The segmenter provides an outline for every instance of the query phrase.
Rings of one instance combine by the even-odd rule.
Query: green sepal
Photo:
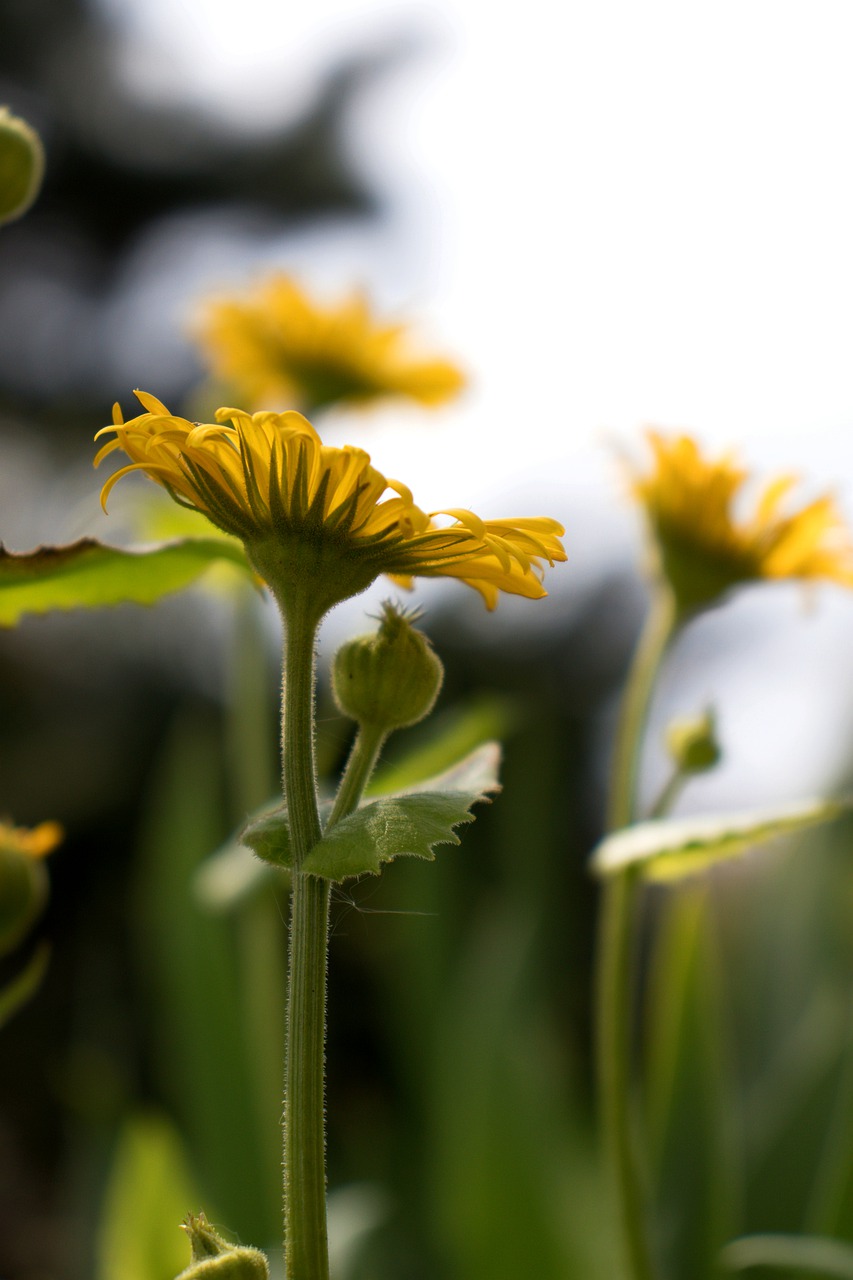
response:
[[[423,783],[413,792],[371,800],[336,824],[307,855],[302,865],[302,872],[337,882],[365,874],[379,874],[383,864],[401,856],[412,856],[433,861],[435,845],[461,843],[454,828],[475,818],[471,810],[476,803],[488,801],[491,794],[500,790],[497,775],[500,759],[500,746],[495,743],[486,743],[445,773]]]
[[[41,547],[29,553],[13,553],[0,546],[0,625],[14,626],[24,614],[115,605],[122,603],[152,604],[164,595],[187,587],[217,561],[227,561],[251,573],[240,543],[217,538],[187,538],[148,548],[129,550],[112,547],[89,537],[68,545]]]
[[[648,880],[675,880],[694,874],[716,863],[742,854],[753,847],[776,837],[795,833],[834,819],[850,809],[850,803],[842,800],[813,799],[765,810],[743,813],[654,820],[637,824],[614,832],[597,846],[591,857],[592,870],[602,878],[619,873],[630,867],[638,867]]]
[[[19,1010],[31,1000],[38,990],[47,970],[51,950],[47,943],[41,943],[36,949],[23,969],[0,990],[0,1029],[4,1026]]]
[[[203,1214],[189,1215],[184,1224],[191,1245],[192,1259],[190,1264],[175,1280],[269,1280],[269,1267],[265,1255],[259,1250],[250,1247],[230,1245],[209,1224]]]

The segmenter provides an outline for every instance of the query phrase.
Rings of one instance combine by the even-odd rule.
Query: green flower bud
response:
[[[190,1214],[183,1225],[190,1241],[192,1253],[190,1266],[181,1272],[177,1280],[269,1280],[269,1269],[267,1259],[261,1251],[249,1247],[231,1245],[220,1237],[209,1224],[203,1214],[195,1215]]]
[[[26,934],[44,907],[48,894],[48,878],[43,862],[44,856],[52,850],[62,837],[61,828],[55,823],[44,823],[31,830],[13,827],[0,821],[0,956],[10,952]]]
[[[0,225],[21,216],[35,200],[41,185],[44,169],[44,154],[39,136],[26,122],[14,116],[4,107],[0,107]]]
[[[389,732],[418,722],[432,710],[443,680],[443,667],[426,636],[411,625],[405,613],[386,602],[378,631],[355,639],[343,645],[335,656],[332,669],[332,687],[336,702],[342,712],[361,724]]]
[[[675,719],[669,725],[666,732],[666,742],[669,754],[681,774],[696,774],[708,771],[718,763],[721,756],[721,751],[717,739],[714,713],[709,709],[700,716]]]

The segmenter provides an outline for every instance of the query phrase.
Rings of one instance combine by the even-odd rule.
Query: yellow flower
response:
[[[647,474],[633,477],[633,490],[644,505],[659,556],[661,572],[671,586],[679,609],[684,612],[709,606],[734,585],[759,579],[827,579],[853,586],[853,544],[831,497],[822,496],[796,511],[784,510],[784,503],[796,479],[788,474],[776,478],[761,491],[752,514],[738,520],[732,510],[748,473],[727,456],[711,461],[702,456],[695,441],[687,435],[667,438],[653,430],[646,433],[654,455],[654,468]]]
[[[324,307],[311,300],[288,276],[272,276],[246,299],[225,299],[210,304],[198,332],[214,375],[231,386],[239,398],[255,407],[264,404],[296,404],[310,413],[339,402],[364,403],[387,397],[407,397],[431,407],[456,396],[465,382],[457,366],[443,359],[418,359],[407,351],[403,325],[381,325],[371,315],[366,298],[357,291],[337,305]]]
[[[7,823],[0,821],[0,851],[20,854],[32,860],[40,860],[54,850],[64,837],[63,828],[57,823],[52,821],[44,822],[33,828],[14,827]]]
[[[163,486],[178,503],[198,510],[221,529],[242,539],[254,567],[280,598],[295,590],[311,591],[320,614],[339,601],[363,590],[384,572],[406,583],[413,576],[454,576],[480,592],[489,608],[494,608],[500,591],[532,598],[544,597],[543,566],[566,559],[559,537],[565,531],[556,521],[540,517],[486,522],[464,508],[423,513],[404,484],[387,478],[372,466],[369,455],[359,448],[325,446],[311,424],[297,412],[249,414],[239,409],[219,409],[216,424],[196,424],[172,415],[153,395],[136,393],[147,412],[126,423],[115,405],[113,426],[102,430],[115,436],[97,453],[96,464],[118,448],[131,459],[104,484],[101,497],[103,506],[115,482],[128,472],[141,471]]]

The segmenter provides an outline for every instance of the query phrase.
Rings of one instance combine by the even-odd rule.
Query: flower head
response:
[[[151,395],[136,393],[147,412],[125,423],[116,405],[113,426],[102,430],[115,436],[97,453],[96,464],[118,448],[130,458],[102,487],[102,505],[119,477],[140,470],[164,487],[177,502],[200,511],[221,529],[242,539],[255,569],[279,597],[297,589],[312,591],[319,612],[363,590],[383,572],[405,583],[413,576],[453,576],[477,589],[492,609],[501,591],[532,598],[543,597],[542,567],[566,559],[561,543],[562,526],[547,517],[484,521],[468,510],[456,509],[426,513],[416,506],[410,490],[399,481],[388,479],[372,466],[369,455],[359,448],[325,446],[311,424],[297,412],[249,414],[239,409],[219,409],[216,424],[196,424],[173,415]]]
[[[0,851],[21,855],[31,860],[39,861],[53,851],[62,840],[64,834],[62,828],[56,821],[46,821],[33,828],[15,827],[6,822],[0,822]]]
[[[306,295],[291,278],[278,274],[265,281],[251,296],[243,299],[224,299],[210,304],[199,328],[199,337],[215,375],[233,388],[240,398],[254,406],[271,403],[296,404],[310,413],[337,403],[363,403],[389,397],[405,397],[433,407],[457,395],[465,380],[457,367],[448,360],[418,358],[407,351],[404,326],[379,324],[371,315],[366,298],[357,291],[336,305],[322,307]]]
[[[798,510],[786,511],[783,506],[796,478],[785,474],[766,484],[751,515],[737,521],[732,508],[748,474],[728,456],[711,461],[702,456],[695,441],[686,435],[669,438],[650,430],[647,435],[654,455],[654,467],[648,474],[633,477],[633,490],[644,505],[657,549],[661,572],[673,590],[679,609],[688,611],[709,606],[734,585],[759,579],[827,579],[853,586],[853,544],[832,499],[824,495]]]

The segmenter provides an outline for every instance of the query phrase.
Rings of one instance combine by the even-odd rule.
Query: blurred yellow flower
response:
[[[4,853],[20,854],[30,859],[39,860],[51,853],[63,839],[64,833],[60,824],[52,821],[44,822],[33,828],[15,827],[5,822],[0,821],[0,849]]]
[[[825,495],[797,510],[785,512],[782,505],[796,481],[791,475],[780,476],[765,486],[752,514],[738,521],[732,509],[748,474],[727,455],[713,461],[703,457],[694,439],[684,435],[668,438],[651,429],[647,434],[654,456],[654,468],[645,475],[633,475],[633,491],[644,505],[658,553],[660,570],[672,589],[682,613],[709,606],[734,585],[758,579],[827,579],[853,586],[853,543],[833,500]]]
[[[156,397],[137,391],[146,412],[126,423],[115,405],[114,424],[97,434],[115,433],[96,455],[96,465],[115,450],[122,450],[132,461],[114,473],[102,488],[102,505],[120,477],[139,470],[163,486],[178,503],[200,511],[221,529],[242,539],[255,569],[276,591],[309,586],[321,611],[363,589],[384,572],[407,584],[412,576],[454,576],[480,592],[490,609],[495,607],[500,591],[536,599],[546,595],[542,582],[544,564],[565,560],[559,523],[546,517],[485,521],[463,508],[423,513],[404,484],[387,478],[372,466],[369,455],[359,448],[325,446],[311,424],[297,412],[249,414],[239,409],[220,408],[215,424],[196,424],[171,414]]]
[[[288,276],[274,275],[244,299],[228,298],[210,303],[198,327],[198,336],[214,377],[229,386],[238,398],[254,407],[264,404],[296,405],[309,414],[338,403],[362,404],[390,397],[406,397],[428,406],[439,405],[455,396],[465,383],[458,367],[446,359],[419,359],[408,351],[404,326],[381,324],[372,316],[366,298],[357,291],[336,305],[322,306],[309,297]]]

